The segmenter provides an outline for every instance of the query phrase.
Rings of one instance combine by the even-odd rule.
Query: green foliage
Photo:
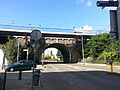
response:
[[[49,60],[51,59],[51,56],[47,55],[46,56],[45,54],[44,59]]]
[[[115,65],[120,66],[120,61],[116,61],[112,64]]]
[[[18,43],[18,42],[14,40],[10,40],[5,44],[1,45],[0,47],[4,52],[6,55],[7,61],[8,59],[8,64],[14,64],[17,60],[17,51],[18,47],[14,45],[17,45]],[[26,53],[27,52],[23,51],[23,49],[28,48],[25,44],[24,45],[20,45],[19,48],[19,60],[25,60],[26,58]],[[33,60],[34,55],[33,50],[32,48],[29,48],[29,60]]]
[[[60,61],[63,61],[63,57],[62,53],[58,50],[56,55],[59,59],[60,57]]]
[[[118,49],[118,41],[112,40],[110,40],[109,35],[110,34],[100,34],[102,35],[97,35],[92,37],[85,45],[85,57],[92,57],[93,58],[92,62],[94,59],[94,62],[107,63],[111,60],[114,61],[119,61],[118,54],[119,50]]]
[[[108,41],[111,40],[107,38],[110,37],[106,34],[101,34],[103,35],[97,35],[92,37],[91,40],[88,41],[85,46],[85,56],[88,56],[86,57],[90,56],[94,58],[98,57],[101,52],[104,51],[104,50],[106,46],[107,44],[108,46]]]
[[[117,54],[113,51],[108,52],[104,51],[103,51],[98,58],[98,60],[102,60],[106,63],[109,63],[109,61],[114,59],[116,55]]]
[[[10,40],[10,41],[3,45],[2,44],[2,48],[5,54],[8,61],[8,64],[12,64],[16,62],[17,54],[17,47],[15,47],[15,44],[17,44],[17,42],[13,40]]]

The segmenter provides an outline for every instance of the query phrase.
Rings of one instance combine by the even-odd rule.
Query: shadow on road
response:
[[[66,72],[43,72],[41,81],[42,83],[42,90],[120,90],[119,84],[120,80],[120,77],[112,76],[108,74],[107,73],[109,72],[101,71],[70,71]],[[24,71],[22,75],[22,80],[18,80],[18,76],[19,76],[18,72],[11,72],[7,73],[6,88],[6,90],[31,90],[32,74],[32,72],[28,72]],[[38,89],[39,90],[39,86]],[[0,90],[2,90],[1,88]]]
[[[43,73],[42,80],[42,85],[43,90],[120,90],[119,84],[120,80],[120,77],[112,76],[108,74],[107,73],[109,72],[101,71],[71,71],[69,72],[48,72]]]

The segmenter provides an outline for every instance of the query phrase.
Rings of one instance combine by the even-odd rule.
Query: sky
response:
[[[56,54],[57,54],[58,49],[54,48],[49,48],[44,51],[44,55],[48,55],[51,56],[51,51],[53,56],[54,55],[55,58],[57,58]]]
[[[93,28],[91,29],[97,30],[109,26],[109,10],[108,8],[102,9],[101,8],[96,6],[96,4],[97,0],[0,0],[0,24],[13,25],[18,25],[29,26],[29,25],[37,27],[38,26],[42,27],[55,28],[71,29],[74,28],[81,28],[87,25],[88,25]]]

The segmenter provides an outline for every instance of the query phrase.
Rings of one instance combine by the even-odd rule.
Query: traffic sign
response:
[[[119,3],[118,5],[118,1],[97,1],[96,5],[99,7],[118,7]]]
[[[114,40],[118,40],[118,29],[117,16],[117,10],[110,10],[110,39]]]
[[[41,34],[40,30],[33,30],[31,33],[31,39],[34,40],[38,40],[42,38],[42,34]]]

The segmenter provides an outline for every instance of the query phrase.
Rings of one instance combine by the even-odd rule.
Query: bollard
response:
[[[110,72],[113,72],[113,62],[111,61],[109,62],[110,66]]]
[[[18,80],[22,80],[22,70],[19,71],[19,76]]]
[[[110,65],[110,71],[113,72],[113,65]]]
[[[5,90],[6,84],[6,82],[7,70],[5,70],[4,77],[3,89],[4,90]]]

